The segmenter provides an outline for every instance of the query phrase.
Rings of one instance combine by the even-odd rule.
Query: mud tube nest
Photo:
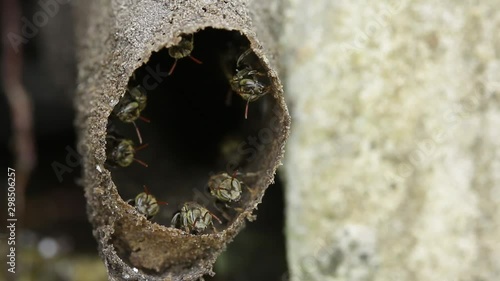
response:
[[[290,118],[284,100],[282,86],[273,64],[273,40],[265,33],[266,21],[252,21],[252,12],[245,2],[232,1],[79,1],[77,7],[77,23],[79,84],[75,104],[77,111],[78,148],[83,160],[83,181],[89,216],[110,280],[195,280],[207,274],[213,275],[213,264],[218,256],[245,225],[245,221],[255,219],[253,213],[271,183],[282,158],[290,124]],[[241,197],[226,204],[209,192],[208,179],[223,172],[241,182]],[[253,87],[261,86],[262,97],[248,103],[248,119],[244,116],[247,103],[229,83],[242,68],[253,72],[246,76]],[[181,218],[172,226],[171,221],[186,202],[195,202],[208,212],[186,226]],[[139,106],[140,117],[133,120],[137,128],[117,117],[117,113],[124,105]],[[192,40],[193,47],[188,56],[176,60],[172,55],[174,48]],[[144,214],[139,207],[143,204],[134,199],[141,193],[148,203],[157,200]],[[139,88],[147,100],[132,99],[130,93]],[[125,140],[129,146],[115,154],[111,152]],[[204,224],[208,224],[198,232],[195,228]],[[207,226],[211,219],[213,226]]]

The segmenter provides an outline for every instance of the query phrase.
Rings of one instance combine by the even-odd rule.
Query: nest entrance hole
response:
[[[246,101],[230,90],[227,73],[235,72],[237,57],[249,47],[249,41],[238,32],[208,28],[195,33],[193,38],[194,46],[191,55],[203,64],[199,64],[187,57],[178,60],[172,75],[167,75],[175,61],[165,48],[152,54],[148,62],[136,70],[129,83],[129,87],[139,84],[147,90],[147,107],[142,111],[141,116],[150,119],[149,124],[137,119],[136,123],[144,141],[149,146],[137,152],[135,157],[148,164],[147,168],[133,162],[129,167],[110,168],[113,179],[123,200],[132,199],[143,190],[143,184],[160,201],[166,201],[169,205],[160,205],[160,211],[152,220],[168,227],[173,216],[185,201],[195,201],[204,206],[224,221],[221,225],[214,219],[214,225],[219,231],[227,227],[236,214],[234,210],[228,209],[221,213],[220,209],[207,189],[207,183],[211,174],[223,171],[231,173],[236,169],[244,173],[261,171],[272,167],[261,167],[258,162],[271,150],[270,146],[263,146],[259,139],[259,130],[269,127],[269,117],[276,102],[270,93],[249,105],[248,119],[244,118]],[[122,135],[138,144],[138,140],[133,126],[110,117],[110,121]],[[244,207],[249,195],[245,188],[242,199],[238,206]],[[257,178],[248,177],[245,183],[251,187]],[[230,104],[226,103],[230,92]]]

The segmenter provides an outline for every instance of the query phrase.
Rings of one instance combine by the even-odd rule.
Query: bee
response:
[[[194,36],[192,33],[191,36],[187,35],[181,35],[181,40],[178,45],[173,46],[168,48],[168,52],[171,57],[174,58],[174,63],[171,68],[168,75],[172,74],[177,63],[177,60],[187,57],[191,58],[195,63],[202,64],[202,62],[190,55],[194,47]]]
[[[195,202],[185,202],[180,211],[177,212],[172,219],[171,224],[173,227],[180,228],[189,233],[202,233],[210,225],[215,233],[216,230],[213,224],[212,218],[214,218],[220,223],[222,223],[221,220],[207,209]]]
[[[149,220],[153,218],[159,211],[159,205],[167,205],[167,202],[159,201],[150,193],[144,184],[144,192],[139,193],[135,198],[136,199],[131,199],[127,200],[127,204],[128,203],[135,207],[138,212],[142,214]]]
[[[244,62],[251,52],[251,49],[248,49],[240,55],[236,63],[236,73],[231,77],[229,77],[229,82],[232,90],[242,97],[243,99],[247,101],[245,111],[245,118],[247,120],[249,103],[255,101],[270,91],[270,86],[263,82],[261,77],[266,75],[256,70],[248,63],[244,63]]]
[[[222,172],[209,177],[208,185],[211,195],[219,200],[226,203],[238,202],[241,198],[242,191],[242,187],[243,183],[235,177],[236,171],[231,177],[227,172]]]
[[[106,150],[107,158],[106,162],[110,165],[114,167],[117,165],[123,167],[127,167],[134,161],[148,168],[148,165],[144,162],[135,158],[135,153],[143,148],[147,147],[147,144],[143,145],[139,147],[134,147],[133,141],[120,137],[117,135],[108,133],[106,137]]]
[[[150,121],[144,117],[140,116],[141,112],[145,109],[147,103],[147,99],[146,90],[141,86],[139,85],[134,87],[128,88],[125,94],[113,110],[113,115],[117,117],[121,121],[127,123],[132,123],[136,130],[140,144],[142,144],[142,138],[138,128],[134,120],[140,119],[144,121],[149,123]]]

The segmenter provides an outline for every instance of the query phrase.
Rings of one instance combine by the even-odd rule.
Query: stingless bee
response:
[[[153,218],[159,211],[159,205],[167,205],[167,202],[159,201],[150,193],[144,184],[144,192],[139,193],[135,198],[136,199],[131,199],[127,200],[127,204],[128,203],[135,207],[138,212],[142,214],[149,220]]]
[[[142,144],[142,138],[140,134],[139,130],[134,120],[140,119],[144,121],[149,123],[149,120],[139,115],[145,108],[147,103],[147,99],[146,90],[142,86],[138,85],[127,89],[125,94],[118,103],[113,110],[113,114],[121,121],[127,123],[132,123],[136,130],[140,144]]]
[[[135,158],[135,152],[139,151],[147,146],[147,144],[138,147],[134,147],[133,141],[117,136],[118,135],[108,133],[106,137],[106,151],[107,157],[106,162],[110,165],[114,167],[118,165],[122,167],[126,167],[130,165],[134,161],[148,168],[148,165],[142,161]]]
[[[207,226],[211,226],[214,232],[217,232],[213,224],[212,218],[214,218],[221,224],[221,220],[207,209],[199,204],[195,202],[185,202],[180,211],[176,213],[172,219],[171,224],[173,227],[180,228],[189,233],[201,233],[206,230]]]
[[[209,178],[208,185],[211,195],[223,202],[228,203],[237,202],[241,199],[242,189],[243,182],[235,177],[236,171],[231,177],[227,172],[222,172],[217,174],[213,175]]]
[[[168,75],[172,74],[177,63],[177,60],[187,57],[191,58],[193,61],[199,64],[202,64],[202,62],[190,55],[194,47],[194,35],[192,34],[190,35],[181,35],[181,41],[176,45],[168,48],[168,52],[171,57],[174,58],[174,63],[171,68]]]
[[[263,82],[261,77],[265,77],[266,75],[254,69],[250,64],[245,62],[246,58],[250,55],[252,49],[248,49],[240,55],[236,63],[236,73],[231,77],[229,77],[229,82],[232,90],[242,97],[243,99],[247,101],[245,111],[245,118],[247,120],[249,103],[255,101],[264,95],[270,92],[270,86]]]

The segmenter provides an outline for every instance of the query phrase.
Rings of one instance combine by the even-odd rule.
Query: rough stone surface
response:
[[[285,26],[281,48],[284,54],[281,59],[286,69],[285,91],[292,115],[293,124],[284,165],[286,183],[288,258],[292,280],[409,280],[498,280],[500,273],[500,34],[500,12],[497,1],[344,1],[311,1],[289,0],[285,16]]]

